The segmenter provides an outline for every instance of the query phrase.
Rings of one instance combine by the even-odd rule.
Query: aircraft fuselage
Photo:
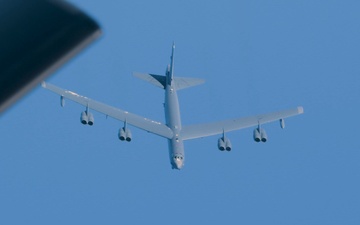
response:
[[[181,125],[181,121],[179,103],[177,93],[174,82],[173,78],[174,60],[174,50],[175,46],[173,45],[172,53],[171,58],[171,64],[167,67],[166,74],[166,78],[167,80],[165,90],[165,109],[166,125],[172,130],[174,135],[171,139],[168,139],[170,161],[173,169],[180,169],[183,167],[185,158],[183,141],[180,134],[182,126]]]
[[[165,107],[166,123],[168,127],[172,130],[174,134],[172,139],[168,139],[170,161],[173,169],[179,169],[183,166],[184,158],[184,148],[183,141],[180,135],[181,128],[181,123],[180,112],[177,94],[176,89],[170,85],[167,85],[165,91]]]

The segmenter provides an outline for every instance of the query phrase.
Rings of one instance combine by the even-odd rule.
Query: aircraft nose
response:
[[[171,162],[173,169],[177,169],[180,170],[184,165],[184,159],[183,155],[179,154],[177,154],[172,158]]]
[[[183,161],[183,157],[181,156],[176,156],[173,158],[172,165],[173,165],[173,169],[178,169],[180,170],[183,166],[184,165]]]
[[[177,169],[181,169],[183,167],[183,163],[182,160],[175,160],[175,164]]]

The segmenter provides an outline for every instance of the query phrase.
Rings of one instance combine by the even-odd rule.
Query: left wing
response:
[[[167,126],[159,122],[133,114],[128,112],[105,104],[91,99],[80,95],[71,91],[65,90],[58,87],[54,85],[44,82],[42,82],[42,87],[58,94],[63,98],[66,98],[78,103],[90,109],[92,109],[104,114],[113,118],[127,123],[144,130],[158,135],[170,139],[173,137],[173,133],[171,129]]]
[[[304,113],[303,107],[297,107],[297,108],[266,114],[235,119],[216,122],[205,124],[183,126],[181,135],[184,140],[199,138],[219,134],[230,131],[241,129],[266,123],[278,120],[297,115]]]

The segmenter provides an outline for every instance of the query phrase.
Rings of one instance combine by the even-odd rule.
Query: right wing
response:
[[[58,87],[54,85],[44,82],[42,82],[42,87],[51,91],[58,94],[64,98],[66,98],[78,103],[84,106],[97,111],[113,118],[122,121],[146,131],[150,132],[169,139],[173,138],[173,133],[171,129],[167,126],[159,122],[146,118],[125,111],[105,104],[91,99],[80,95],[71,91],[65,90]]]
[[[297,115],[304,113],[303,107],[298,107],[295,109],[291,109],[272,113],[266,114],[235,119],[216,122],[205,124],[191,125],[187,126],[183,126],[181,135],[184,141],[185,140],[199,138],[213,135],[220,134],[224,132],[227,132],[241,129],[278,120]]]

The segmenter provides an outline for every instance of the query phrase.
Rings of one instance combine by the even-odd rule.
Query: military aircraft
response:
[[[232,119],[211,123],[182,126],[177,91],[186,88],[204,83],[204,80],[195,78],[174,77],[174,56],[175,46],[173,43],[170,63],[166,69],[165,75],[148,74],[140,73],[133,73],[133,75],[161,88],[165,90],[165,101],[164,105],[165,111],[165,124],[116,108],[80,95],[71,91],[65,90],[48,83],[42,82],[43,87],[59,95],[61,106],[65,105],[65,99],[69,99],[82,105],[87,108],[81,113],[80,120],[82,124],[92,126],[94,123],[94,117],[90,110],[94,110],[121,121],[124,122],[124,126],[119,129],[118,137],[122,141],[130,142],[132,139],[132,135],[128,125],[131,125],[141,129],[165,138],[168,140],[168,145],[170,161],[172,168],[180,170],[184,165],[185,157],[184,146],[183,141],[198,138],[215,135],[221,135],[218,141],[218,149],[222,151],[231,151],[232,147],[230,140],[226,137],[226,133],[232,131],[254,126],[253,137],[256,142],[267,142],[267,135],[265,131],[261,126],[266,123],[279,120],[281,128],[285,127],[285,118],[301,114],[304,112],[302,107],[271,113],[241,118]]]

